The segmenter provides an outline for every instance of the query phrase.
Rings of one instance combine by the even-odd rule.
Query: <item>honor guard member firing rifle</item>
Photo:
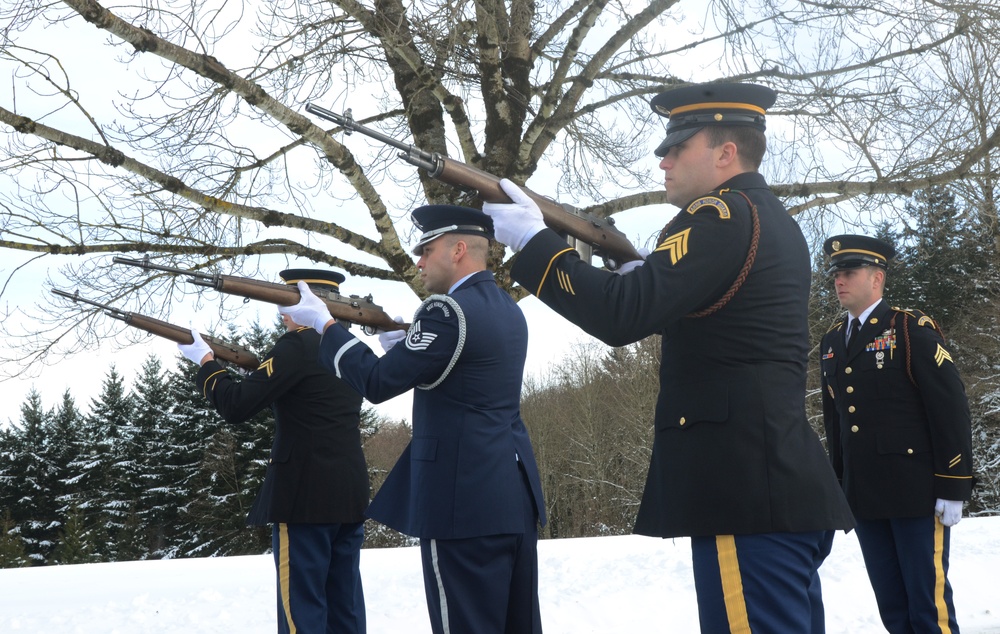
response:
[[[380,358],[347,331],[336,327],[325,305],[300,283],[301,302],[280,311],[323,332],[320,361],[375,404],[413,389],[412,440],[374,498],[366,515],[392,528],[420,539],[425,591],[433,633],[530,634],[541,632],[538,592],[537,547],[538,524],[545,521],[544,503],[532,447],[519,410],[522,380],[527,344],[527,326],[523,315],[509,295],[500,290],[486,264],[493,223],[479,210],[434,204],[413,210],[413,221],[424,232],[414,250],[425,288],[433,294],[420,305],[402,342],[395,332],[381,335],[386,354]]]
[[[369,479],[360,437],[361,394],[326,370],[317,360],[320,336],[312,329],[281,316],[287,332],[279,338],[258,369],[238,381],[219,364],[195,330],[193,345],[178,345],[185,357],[201,366],[196,379],[197,386],[229,424],[243,423],[270,405],[275,421],[274,439],[264,481],[247,519],[248,526],[272,524],[272,546],[277,575],[277,621],[279,634],[338,632],[358,634],[366,633],[366,612],[359,568],[365,510],[369,499]],[[336,291],[345,278],[337,272],[289,268],[279,274],[290,285],[298,282]]]
[[[883,299],[888,262],[896,252],[887,242],[866,236],[842,235],[829,238],[824,245],[839,302],[848,311],[821,340],[821,359],[824,418],[831,460],[856,518],[858,538],[884,626],[891,634],[959,633],[951,589],[948,579],[950,528],[961,519],[963,500],[970,500],[973,484],[970,413],[963,385],[943,337],[933,320],[919,311],[891,308]]]
[[[654,334],[662,334],[662,358],[651,462],[634,532],[659,537],[690,536],[701,629],[703,633],[740,632],[823,633],[824,616],[818,568],[831,549],[834,530],[854,527],[851,514],[818,438],[807,422],[804,403],[809,342],[807,319],[811,260],[801,231],[757,171],[765,150],[765,112],[777,95],[767,87],[745,84],[707,84],[682,87],[658,95],[651,101],[654,112],[669,117],[666,138],[655,151],[664,173],[668,201],[682,210],[663,230],[651,255],[619,275],[590,266],[543,224],[533,204],[512,182],[503,183],[514,204],[487,203],[483,210],[493,217],[498,239],[520,252],[512,267],[512,277],[556,311],[609,345],[624,346]]]

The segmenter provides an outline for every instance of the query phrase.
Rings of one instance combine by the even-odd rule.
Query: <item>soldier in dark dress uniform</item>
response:
[[[366,614],[359,565],[363,535],[364,512],[369,502],[369,480],[359,432],[362,397],[358,392],[326,370],[317,360],[320,337],[314,330],[282,317],[288,332],[280,337],[258,369],[238,381],[218,363],[196,330],[192,332],[196,342],[178,347],[187,358],[202,365],[195,382],[228,424],[244,423],[266,407],[271,407],[275,421],[275,433],[265,479],[247,518],[248,525],[272,525],[272,543],[277,575],[278,634],[337,632],[363,634],[366,630]],[[337,291],[345,276],[334,272],[291,268],[279,274],[290,285],[302,280],[327,290]]]
[[[545,522],[544,502],[533,451],[519,408],[527,341],[526,319],[509,295],[500,290],[486,264],[492,229],[490,218],[476,209],[433,204],[413,210],[414,223],[424,232],[415,249],[425,288],[432,293],[417,309],[407,334],[381,357],[348,332],[336,327],[325,306],[300,284],[303,298],[297,306],[279,310],[323,332],[320,357],[323,363],[375,404],[413,389],[412,439],[373,500],[366,515],[420,541],[426,600],[434,634],[536,634],[541,632],[537,558],[538,525]]]
[[[823,247],[832,260],[830,270],[841,305],[848,311],[822,339],[821,356],[824,418],[830,456],[857,521],[857,534],[883,623],[892,634],[959,633],[948,577],[950,529],[962,516],[962,501],[970,499],[973,483],[970,413],[963,385],[943,337],[933,320],[919,311],[891,307],[882,299],[888,261],[895,255],[893,246],[868,236],[842,235],[829,238]]]
[[[807,423],[804,401],[809,343],[806,331],[811,259],[801,231],[757,171],[765,150],[764,113],[777,96],[767,87],[741,84],[705,84],[674,89],[651,100],[654,111],[669,118],[666,140],[657,148],[669,201],[682,210],[664,229],[652,254],[615,274],[591,266],[543,223],[536,205],[508,180],[500,181],[514,204],[484,204],[484,211],[493,216],[497,238],[518,251],[511,276],[556,311],[609,345],[625,345],[658,333],[662,335],[662,359],[651,463],[634,532],[659,537],[690,536],[702,632],[823,632],[825,625],[818,568],[831,549],[834,530],[853,528],[853,519],[817,436]]]

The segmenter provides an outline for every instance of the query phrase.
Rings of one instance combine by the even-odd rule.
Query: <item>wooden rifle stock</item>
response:
[[[305,108],[307,112],[343,126],[347,134],[356,131],[401,150],[398,156],[413,165],[424,170],[433,178],[473,195],[486,202],[505,203],[513,202],[499,186],[500,178],[492,174],[434,152],[428,152],[356,123],[347,109],[343,116],[309,102]],[[643,258],[623,233],[613,226],[613,221],[586,214],[522,187],[523,191],[537,203],[546,225],[564,236],[570,236],[592,247],[595,254],[601,256],[608,268],[614,270],[626,262]]]
[[[180,344],[189,345],[194,342],[190,329],[179,326],[151,317],[132,312],[123,311],[106,304],[80,297],[78,293],[71,294],[57,289],[52,289],[54,294],[101,308],[109,316],[124,322],[128,325]],[[202,334],[203,339],[217,358],[234,364],[249,371],[256,370],[260,365],[259,359],[250,351],[244,347]]]

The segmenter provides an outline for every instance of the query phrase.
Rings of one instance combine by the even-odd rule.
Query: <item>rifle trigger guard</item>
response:
[[[367,325],[361,325],[361,329],[364,334],[371,336],[377,334],[377,328],[373,326]]]

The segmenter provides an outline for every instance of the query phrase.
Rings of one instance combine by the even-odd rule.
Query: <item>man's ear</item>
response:
[[[456,240],[453,246],[453,260],[457,262],[463,257],[464,257],[468,250],[468,246],[465,240],[461,239]]]
[[[717,163],[717,167],[726,167],[735,161],[739,160],[737,145],[733,141],[728,141],[719,146],[720,152],[718,156]]]

